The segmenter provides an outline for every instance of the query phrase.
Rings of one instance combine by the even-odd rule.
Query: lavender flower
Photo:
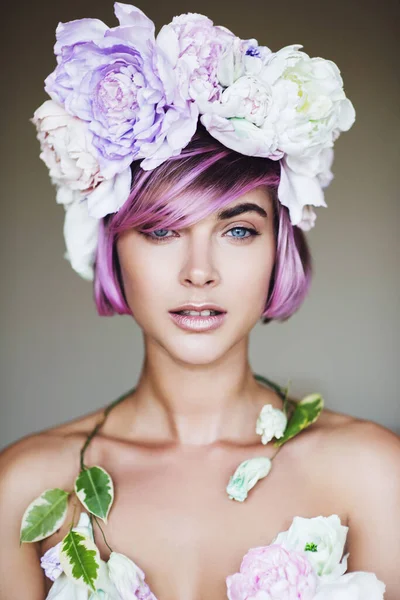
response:
[[[61,542],[53,547],[49,548],[43,556],[41,557],[40,562],[42,568],[45,572],[46,577],[53,581],[55,581],[63,572],[59,558],[59,554],[61,546]]]
[[[45,89],[52,99],[64,106],[68,113],[88,122],[102,175],[108,180],[127,169],[133,160],[145,158],[142,165],[145,169],[153,168],[168,158],[179,153],[188,144],[196,129],[198,110],[192,102],[181,95],[181,87],[176,84],[176,75],[167,57],[155,44],[153,22],[139,9],[128,4],[115,3],[114,9],[120,25],[110,29],[102,21],[95,19],[82,19],[59,24],[56,31],[55,51],[58,65],[45,81]]]

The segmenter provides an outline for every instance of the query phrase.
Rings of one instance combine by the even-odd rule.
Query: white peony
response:
[[[248,122],[260,127],[263,125],[268,114],[272,101],[272,97],[271,90],[255,77],[246,75],[239,78],[221,94],[220,103],[213,104],[213,112],[218,115],[226,118],[230,118],[234,117],[247,120]]]
[[[77,584],[70,578],[68,578],[63,572],[55,581],[51,587],[45,600],[88,600],[89,596],[89,589]]]
[[[279,533],[272,543],[282,544],[286,548],[302,551],[306,551],[308,559],[324,582],[328,583],[334,581],[347,570],[347,553],[341,561],[348,530],[348,526],[343,526],[338,515],[331,515],[327,517],[320,516],[312,518],[294,517],[292,524],[287,531]]]
[[[315,220],[315,214],[310,207],[327,206],[324,197],[323,188],[328,185],[333,176],[330,170],[333,158],[333,152],[332,148],[325,148],[316,156],[303,159],[295,159],[285,156],[280,162],[281,172],[278,190],[278,197],[280,202],[289,209],[291,223],[307,230],[314,226]],[[310,208],[305,209],[306,205]]]
[[[341,131],[347,131],[353,125],[355,118],[355,110],[350,100],[346,98],[343,88],[343,81],[337,65],[332,61],[319,58],[310,58],[306,53],[299,51],[302,45],[291,45],[267,56],[264,67],[258,76],[263,82],[273,86],[281,110],[277,124],[280,149],[290,156],[309,157],[318,154],[322,148],[331,147]]]
[[[233,37],[226,46],[221,54],[218,64],[217,72],[219,83],[226,88],[230,86],[241,77],[245,75],[256,76],[260,72],[267,57],[272,52],[268,47],[259,46],[256,39],[243,40],[237,37]]]
[[[97,152],[92,143],[93,135],[89,130],[86,122],[67,113],[63,107],[52,100],[47,100],[35,112],[32,121],[37,129],[37,137],[40,142],[41,150],[40,158],[44,161],[49,170],[51,181],[58,187],[57,202],[66,205],[88,198],[90,214],[98,218],[117,211],[127,199],[130,193],[131,175],[130,168],[107,180],[102,176],[96,156]]]
[[[352,572],[344,575],[335,581],[327,583],[321,583],[313,600],[384,600],[384,593],[386,589],[386,585],[382,581],[378,580],[374,573],[366,572]]]
[[[201,115],[200,120],[209,133],[224,145],[229,148],[247,156],[252,156],[268,158],[275,160],[279,160],[283,156],[283,152],[279,151],[277,147],[277,137],[273,126],[268,130],[269,124],[266,118],[263,128],[258,127],[249,121],[243,118],[226,118],[216,114],[219,109],[215,107],[215,113],[211,112]]]
[[[272,404],[265,404],[262,408],[256,423],[256,433],[262,436],[261,440],[264,445],[274,438],[274,437],[278,439],[282,437],[287,425],[287,416],[282,410],[274,408]]]
[[[145,580],[145,574],[134,562],[124,555],[116,552],[111,552],[110,557],[107,563],[110,581],[114,584],[118,592],[120,600],[130,600],[133,598],[142,598],[148,600],[156,600]]]
[[[67,185],[70,189],[89,194],[104,178],[100,172],[99,164],[96,159],[96,151],[92,144],[92,134],[88,128],[87,123],[67,113],[63,107],[52,100],[47,100],[35,111],[32,121],[37,129],[37,137],[41,146],[41,152],[40,157],[49,169],[49,173],[53,183],[59,185]]]
[[[99,227],[100,223],[98,219],[89,215],[86,201],[74,202],[65,206],[64,235],[66,250],[64,258],[68,260],[75,271],[83,278],[90,281],[94,279],[94,264],[97,248]]]

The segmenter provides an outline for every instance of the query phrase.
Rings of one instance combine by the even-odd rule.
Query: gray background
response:
[[[156,22],[157,29],[182,12],[201,12],[243,38],[254,37],[274,50],[293,43],[302,43],[307,54],[334,60],[342,71],[346,93],[355,105],[358,120],[351,131],[342,135],[335,145],[334,180],[326,191],[327,209],[319,208],[316,228],[307,234],[317,269],[310,293],[299,312],[284,324],[256,325],[251,338],[251,361],[254,371],[284,384],[290,379],[294,396],[320,390],[328,408],[376,421],[400,434],[399,383],[399,204],[398,191],[399,103],[397,2],[290,0],[284,2],[170,1],[166,3],[144,0],[135,4]],[[141,331],[131,317],[100,318],[95,311],[90,283],[80,279],[63,259],[64,243],[62,232],[64,209],[57,205],[45,165],[40,161],[34,126],[27,120],[46,98],[42,82],[55,66],[53,47],[57,22],[92,16],[116,26],[111,0],[90,0],[7,3],[7,14],[2,17],[2,102],[1,295],[1,416],[0,441],[3,446],[31,432],[77,417],[106,404],[136,383],[143,356]]]

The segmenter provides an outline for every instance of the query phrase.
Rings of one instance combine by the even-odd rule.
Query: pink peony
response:
[[[318,585],[318,577],[314,569],[308,561],[305,553],[292,550],[288,550],[277,544],[259,547],[250,549],[243,559],[240,568],[240,572],[227,577],[228,600],[311,600],[315,595]]]
[[[218,65],[223,52],[235,38],[234,34],[224,27],[220,26],[214,26],[213,22],[206,16],[195,13],[187,13],[174,17],[171,23],[162,27],[157,37],[157,43],[168,57],[171,64],[173,64],[178,75],[183,95],[187,94],[193,101],[202,98],[204,102],[218,100],[222,89],[217,76]],[[187,90],[183,90],[184,84],[188,86]]]

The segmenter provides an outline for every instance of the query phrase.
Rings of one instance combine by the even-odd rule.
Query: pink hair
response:
[[[132,186],[130,196],[118,212],[106,216],[100,221],[99,238],[95,263],[94,297],[99,315],[110,316],[116,313],[133,315],[125,299],[115,242],[119,235],[127,229],[140,228],[149,232],[159,229],[174,229],[191,225],[228,204],[243,194],[259,186],[266,186],[273,199],[274,209],[274,229],[276,244],[276,257],[262,321],[266,323],[274,319],[283,321],[289,318],[301,305],[309,289],[312,272],[312,260],[304,232],[290,223],[288,209],[279,202],[277,193],[280,177],[280,163],[269,159],[250,157],[227,148],[215,139],[199,124],[196,134],[180,155],[171,158],[152,171],[144,171],[136,160],[132,165]]]

